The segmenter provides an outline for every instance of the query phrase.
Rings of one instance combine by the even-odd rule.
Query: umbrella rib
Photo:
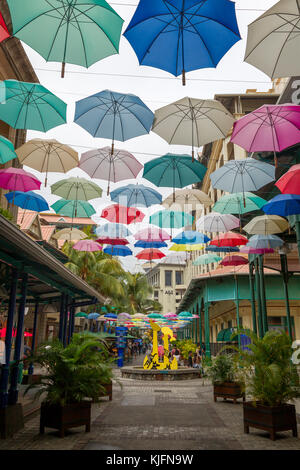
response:
[[[276,61],[273,69],[272,76],[274,75],[275,71],[282,53],[284,48],[292,33],[294,32],[295,28],[297,28],[300,21],[300,18],[297,23],[295,25],[294,24],[292,29],[289,33],[282,46],[280,50]],[[279,14],[276,15],[279,16],[281,18]],[[291,23],[289,22],[288,22],[289,24]]]
[[[46,61],[48,61],[50,56],[56,40],[60,29],[61,28],[64,21],[66,19],[67,9],[65,9],[65,11],[61,18],[61,20],[58,26],[52,42],[50,46]],[[49,12],[45,13],[44,12],[45,16],[48,16]],[[31,21],[35,21],[36,17],[31,20]],[[47,2],[48,4],[50,3],[48,2]],[[40,15],[41,16],[44,14]],[[65,43],[67,40],[66,38],[66,40]]]

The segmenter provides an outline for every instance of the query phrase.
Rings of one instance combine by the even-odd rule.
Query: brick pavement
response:
[[[10,449],[55,450],[79,450],[83,449],[108,450],[120,449],[129,450],[146,450],[150,449],[163,450],[217,450],[221,449],[274,450],[300,450],[300,438],[292,438],[292,432],[278,433],[278,439],[274,442],[269,439],[267,433],[252,428],[247,436],[243,431],[242,404],[219,401],[214,404],[211,385],[204,379],[175,382],[143,382],[130,379],[120,379],[119,370],[114,371],[122,386],[115,381],[113,389],[113,401],[109,402],[105,397],[99,405],[93,405],[91,433],[85,433],[83,428],[74,428],[67,433],[64,439],[59,438],[56,431],[48,428],[43,436],[39,436],[39,416],[36,416],[26,423],[24,429],[15,435],[13,439],[0,440],[0,450]]]

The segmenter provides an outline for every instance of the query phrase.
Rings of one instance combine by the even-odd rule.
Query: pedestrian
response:
[[[198,354],[195,351],[193,358],[193,368],[200,368],[200,362]]]
[[[158,348],[159,361],[162,361],[163,359],[164,353],[164,349],[163,345],[159,345]]]
[[[193,355],[192,351],[189,351],[188,354],[188,367],[189,367],[193,368]]]
[[[179,364],[180,356],[180,350],[176,347],[174,351],[173,357],[175,358],[178,364]]]

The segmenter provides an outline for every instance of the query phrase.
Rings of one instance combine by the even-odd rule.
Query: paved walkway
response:
[[[279,433],[276,442],[271,441],[265,432],[250,428],[250,435],[243,434],[242,404],[234,404],[220,400],[216,403],[213,402],[211,385],[203,379],[175,382],[143,382],[130,379],[120,379],[120,374],[117,369],[114,376],[122,382],[122,389],[116,381],[113,388],[113,401],[111,402],[104,398],[100,405],[93,405],[91,433],[85,433],[83,428],[73,428],[64,439],[59,438],[56,431],[48,428],[43,436],[39,436],[39,415],[26,422],[24,429],[15,435],[13,439],[0,440],[0,450],[8,449],[57,450],[118,450],[203,450],[251,449],[272,450],[300,450],[300,438],[292,438],[292,432]]]

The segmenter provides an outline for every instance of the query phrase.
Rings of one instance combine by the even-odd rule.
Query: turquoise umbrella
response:
[[[16,129],[27,129],[45,132],[53,128],[66,123],[66,114],[67,104],[60,99],[39,83],[30,83],[13,80],[4,80],[1,84],[0,115],[0,119]]]
[[[259,210],[265,205],[267,201],[260,197],[250,192],[240,192],[222,196],[215,204],[213,207],[213,210],[222,214],[239,214],[239,215],[254,211]]]
[[[9,161],[17,157],[14,147],[11,141],[2,136],[0,136],[0,164],[4,164]]]
[[[20,0],[7,0],[13,25],[13,34],[42,55],[46,61],[62,62],[62,78],[64,74],[65,63],[75,64],[87,67],[104,58],[118,53],[120,37],[123,21],[113,8],[104,0],[22,0],[20,9]]]
[[[159,211],[151,215],[149,220],[150,224],[156,225],[162,228],[179,228],[183,227],[187,225],[192,225],[194,217],[191,215],[184,212],[179,211],[163,210],[164,211]]]
[[[85,201],[79,200],[70,200],[60,199],[51,206],[57,214],[74,218],[75,217],[82,217],[87,218],[96,213],[96,212],[91,204]]]
[[[210,254],[205,254],[198,257],[196,259],[192,264],[196,266],[201,265],[205,265],[213,263],[216,263],[222,260],[222,258],[216,255],[209,253]]]
[[[206,167],[197,161],[193,161],[191,156],[186,155],[167,154],[163,156],[152,160],[146,163],[144,167],[143,177],[159,187],[169,187],[173,188],[173,200],[175,203],[175,188],[182,188],[192,184],[202,181],[206,172]]]

